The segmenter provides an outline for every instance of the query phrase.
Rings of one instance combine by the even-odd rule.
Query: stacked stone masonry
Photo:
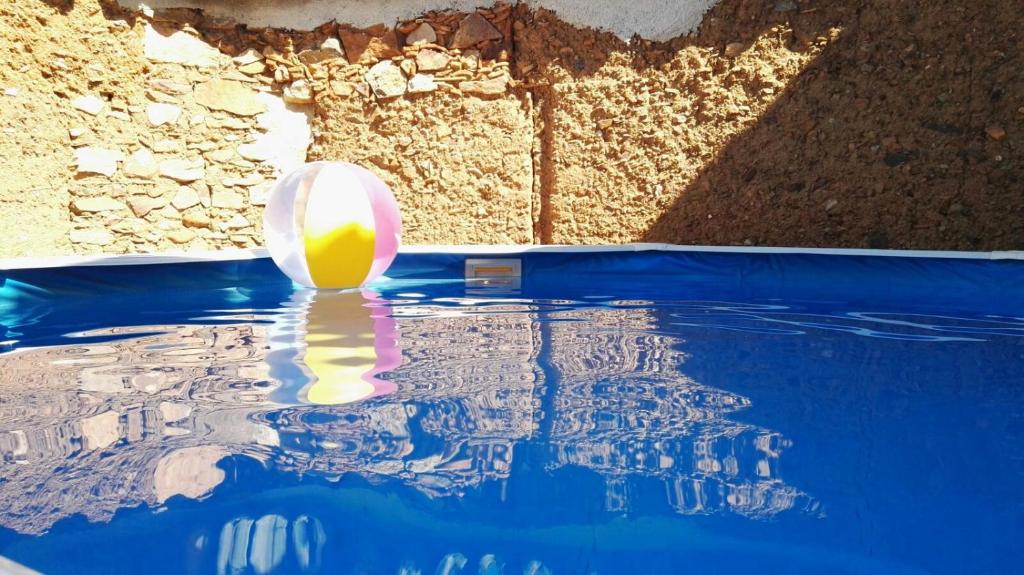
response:
[[[4,181],[0,188],[0,257],[73,253],[116,253],[256,247],[261,243],[262,207],[275,178],[306,161],[326,159],[360,162],[391,185],[402,204],[406,243],[610,243],[656,241],[694,244],[789,245],[947,249],[1021,249],[1024,245],[1024,158],[1019,140],[1024,121],[1024,79],[1017,73],[1024,57],[1023,15],[1004,2],[967,3],[722,0],[694,33],[658,43],[568,25],[551,11],[501,3],[469,13],[430,12],[412,20],[361,28],[331,21],[309,32],[250,27],[194,9],[128,10],[109,0],[28,0],[0,6],[0,125]]]

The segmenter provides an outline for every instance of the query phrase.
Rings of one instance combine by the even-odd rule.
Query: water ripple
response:
[[[836,335],[938,343],[1024,336],[1022,318],[858,312],[814,313],[779,304],[592,298],[583,301],[512,298],[431,298],[415,291],[391,301],[372,291],[357,293],[300,292],[278,307],[191,310],[184,321],[68,332],[58,345],[18,348],[0,355],[0,501],[5,502],[0,524],[27,533],[42,533],[64,517],[80,514],[93,521],[108,521],[118,509],[143,505],[158,507],[173,497],[204,498],[225,479],[219,463],[229,457],[246,457],[285,473],[336,479],[351,473],[376,481],[394,481],[434,498],[463,497],[473,489],[512,478],[521,466],[536,467],[553,476],[568,468],[589,470],[603,479],[605,511],[629,512],[638,481],[662,482],[666,507],[683,514],[732,514],[759,520],[790,511],[821,515],[822,503],[784,479],[780,464],[795,441],[781,432],[746,423],[738,415],[752,406],[750,398],[702,383],[685,374],[688,355],[679,327],[791,336],[827,331]]]

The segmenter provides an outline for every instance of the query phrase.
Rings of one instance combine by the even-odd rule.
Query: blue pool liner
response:
[[[567,286],[612,293],[618,286],[651,291],[652,295],[716,296],[737,299],[825,300],[852,304],[863,303],[954,308],[958,310],[994,314],[1018,312],[1024,303],[1024,261],[1013,259],[983,259],[975,257],[891,257],[841,254],[699,251],[525,251],[517,254],[499,250],[478,252],[401,253],[383,278],[372,285],[377,290],[409,289],[419,282],[462,281],[468,258],[517,258],[522,262],[522,290],[536,297],[563,292]],[[279,271],[268,257],[241,260],[127,265],[98,265],[0,270],[0,314],[21,306],[67,298],[144,296],[148,298],[183,290],[229,290],[241,288],[255,292],[289,292],[297,288]],[[465,286],[455,282],[450,289],[461,296]]]

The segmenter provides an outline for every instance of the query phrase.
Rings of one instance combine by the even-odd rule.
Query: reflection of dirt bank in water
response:
[[[269,391],[266,367],[255,343],[266,340],[263,327],[224,325],[220,326],[152,326],[141,329],[115,329],[94,334],[131,338],[107,343],[36,348],[0,355],[0,389],[5,400],[0,405],[0,493],[2,525],[26,533],[42,533],[63,517],[80,514],[91,521],[109,521],[118,509],[146,504],[155,506],[174,496],[203,497],[225,479],[216,463],[232,453],[244,453],[263,461],[278,440],[276,431],[250,419]],[[132,332],[164,334],[131,337]]]
[[[610,37],[579,32],[542,12],[522,30],[517,44],[519,64],[545,70],[540,115],[548,124],[543,204],[549,241],[579,243],[646,240],[698,244],[740,244],[952,249],[1021,249],[1024,235],[1024,148],[1019,137],[1024,123],[1024,54],[1020,32],[1024,18],[1019,8],[1005,2],[893,2],[876,0],[805,2],[725,0],[709,12],[696,35],[633,49]]]

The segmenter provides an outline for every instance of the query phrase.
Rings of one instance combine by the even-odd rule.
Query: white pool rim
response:
[[[530,253],[624,253],[654,251],[665,252],[760,254],[795,254],[913,258],[988,260],[1024,260],[1024,251],[994,251],[990,252],[825,248],[722,246],[703,246],[648,243],[614,245],[418,245],[401,247],[399,254],[421,254],[510,255]],[[265,248],[193,252],[175,251],[145,254],[112,254],[28,257],[0,259],[0,271],[7,270],[85,266],[101,266],[240,261],[270,257]]]

